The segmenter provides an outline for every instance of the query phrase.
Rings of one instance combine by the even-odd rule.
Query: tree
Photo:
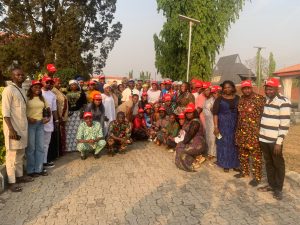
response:
[[[160,33],[154,35],[154,40],[156,55],[155,63],[157,70],[161,73],[163,77],[169,77],[176,80],[184,79],[186,72],[188,44],[188,24],[179,20],[178,14],[181,14],[198,19],[201,23],[193,28],[191,52],[191,74],[204,79],[208,79],[211,75],[216,56],[220,49],[225,44],[225,39],[231,24],[235,22],[246,0],[213,0],[209,1],[197,0],[184,0],[180,1],[168,0],[157,0],[158,8],[158,12],[162,11],[166,20]]]
[[[0,23],[0,31],[4,31],[10,35],[23,36],[21,41],[17,39],[11,42],[9,52],[13,53],[13,57],[18,60],[25,72],[33,73],[40,70],[48,63],[56,63],[58,68],[69,67],[73,68],[82,74],[90,73],[94,69],[101,70],[105,65],[106,60],[116,41],[120,38],[122,26],[120,22],[113,23],[116,7],[116,0],[50,0],[46,1],[42,0],[32,0],[12,1],[4,0],[0,6],[0,15],[3,8],[3,14]],[[17,52],[13,51],[17,48]]]
[[[142,71],[140,73],[140,78],[139,79],[144,81],[152,79],[151,78],[151,73],[147,71],[146,72]]]
[[[272,77],[274,72],[275,72],[276,68],[276,62],[274,58],[274,56],[272,52],[270,52],[269,57],[269,61],[268,72],[268,76],[271,77]]]

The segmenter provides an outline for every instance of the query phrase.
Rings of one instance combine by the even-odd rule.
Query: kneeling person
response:
[[[77,140],[77,150],[82,153],[81,154],[81,159],[84,159],[83,160],[87,158],[87,153],[90,151],[94,151],[94,156],[95,158],[99,158],[101,150],[105,147],[106,143],[104,139],[102,130],[101,125],[100,123],[92,120],[93,117],[91,112],[85,112],[83,117],[85,121],[81,123],[78,129],[76,138]]]

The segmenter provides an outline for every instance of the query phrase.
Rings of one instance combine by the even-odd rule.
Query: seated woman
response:
[[[141,107],[138,111],[138,115],[136,115],[133,121],[132,138],[135,140],[146,140],[149,138],[146,123],[144,116],[144,111]]]
[[[206,159],[200,155],[205,152],[205,145],[206,147],[202,126],[200,122],[198,114],[193,103],[187,105],[185,110],[186,122],[183,127],[185,133],[183,141],[179,142],[176,147],[176,152],[175,163],[177,167],[188,172],[195,171],[200,168],[202,162]]]
[[[164,143],[164,138],[166,133],[166,129],[165,129],[168,123],[168,118],[166,113],[166,109],[164,107],[160,107],[159,109],[160,119],[156,122],[152,132],[153,132],[153,135],[156,136],[156,144],[158,145],[162,145],[160,144]]]
[[[169,149],[170,147],[171,151],[170,149],[170,152],[174,152],[175,151],[171,149],[173,149],[176,148],[177,143],[179,143],[181,139],[182,140],[184,139],[185,131],[182,129],[180,129],[181,127],[182,128],[184,124],[185,122],[185,115],[184,113],[180,113],[178,116],[179,130],[176,137],[173,137],[169,136],[169,138],[168,138],[166,143]],[[171,116],[170,119],[171,121]]]
[[[178,135],[179,129],[179,125],[176,120],[176,113],[175,115],[174,113],[170,115],[169,118],[168,122],[166,126],[163,130],[165,130],[165,136],[163,142],[163,144],[167,144],[167,142],[169,139],[174,140],[174,138]]]
[[[95,121],[92,120],[93,116],[91,112],[85,112],[83,116],[84,120],[80,125],[78,129],[76,137],[77,141],[77,150],[82,153],[81,154],[81,159],[84,160],[87,158],[87,153],[90,151],[94,151],[94,157],[99,159],[101,150],[105,147],[106,143],[103,136],[102,128],[99,122]]]
[[[164,103],[163,104],[164,108],[165,107],[167,115],[169,116],[175,112],[176,106],[175,102],[172,102],[172,96],[169,94],[165,94],[163,98]]]
[[[127,145],[131,143],[130,136],[131,138],[131,127],[129,122],[125,120],[125,113],[123,112],[118,112],[117,115],[117,119],[111,122],[109,126],[108,136],[107,141],[109,154],[112,156],[117,152],[124,154],[126,150],[127,146]]]
[[[90,104],[89,102],[85,108],[85,112],[91,112],[93,116],[93,121],[96,121],[100,123],[103,131],[104,127],[104,121],[107,120],[108,120],[105,116],[105,111],[104,107],[102,103],[102,98],[101,94],[96,94],[93,96],[93,100]]]

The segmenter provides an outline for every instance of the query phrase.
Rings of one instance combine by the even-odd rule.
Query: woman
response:
[[[205,129],[205,120],[203,112],[204,105],[206,101],[210,96],[210,90],[211,83],[209,82],[202,82],[202,86],[203,92],[200,94],[198,96],[195,101],[196,108],[199,114],[199,117],[202,124],[204,131]],[[196,86],[197,88],[197,84],[196,82]]]
[[[27,94],[28,99],[27,106],[28,133],[28,147],[26,148],[27,168],[27,172],[28,176],[34,177],[43,176],[47,176],[48,174],[46,170],[43,170],[44,150],[43,151],[44,141],[44,124],[50,121],[51,112],[49,107],[47,103],[42,95],[42,90],[41,92],[42,84],[38,81],[32,81],[32,84]]]
[[[173,150],[176,146],[178,142],[177,140],[183,139],[185,132],[182,128],[185,122],[185,115],[184,113],[180,113],[178,116],[178,123],[176,122],[178,125],[178,131],[176,137],[169,137],[167,140],[167,147],[172,149],[168,152],[174,152],[174,150]],[[170,116],[170,121],[172,120]],[[176,115],[175,113],[174,115]]]
[[[148,103],[148,96],[147,92],[143,92],[141,98],[141,100],[139,102],[139,108],[140,108],[144,109],[145,107]]]
[[[123,104],[122,103],[122,93],[125,89],[124,85],[123,84],[119,84],[117,90],[118,104],[119,105]]]
[[[182,128],[185,132],[184,136],[183,141],[179,142],[176,147],[176,152],[175,163],[177,167],[181,169],[189,172],[196,171],[202,165],[200,164],[204,162],[205,158],[200,155],[205,152],[205,148],[206,144],[205,143],[203,131],[199,118],[198,114],[193,103],[187,105],[185,112],[186,121]]]
[[[109,84],[106,84],[103,86],[104,92],[101,96],[102,96],[102,103],[104,107],[105,111],[105,115],[107,119],[108,120],[104,122],[104,127],[103,131],[105,137],[107,135],[108,129],[110,122],[111,122],[116,119],[116,112],[114,99],[111,93],[111,88]]]
[[[80,118],[82,109],[84,108],[87,102],[87,100],[85,95],[80,89],[78,84],[76,80],[70,80],[69,83],[69,91],[66,96],[67,96],[69,107],[69,116],[68,121],[66,127],[66,151],[76,151],[76,138],[77,128],[79,127],[80,123]]]
[[[153,131],[153,135],[157,137],[156,142],[157,145],[159,145],[163,144],[165,135],[166,134],[166,130],[165,129],[168,123],[168,119],[167,115],[166,110],[164,107],[160,107],[159,110],[160,118],[155,124]]]
[[[206,101],[203,107],[203,112],[205,124],[205,135],[206,141],[208,148],[208,158],[212,159],[210,158],[216,157],[216,144],[215,142],[216,138],[213,132],[214,132],[213,114],[212,113],[213,105],[215,101],[220,95],[221,87],[219,86],[212,86],[210,90],[210,95]]]
[[[144,116],[144,111],[141,107],[138,111],[138,115],[136,115],[133,121],[132,138],[135,140],[146,140],[149,138],[146,123]]]
[[[193,95],[188,91],[190,90],[189,83],[185,82],[181,85],[180,92],[180,93],[177,99],[177,103],[176,114],[179,114],[184,111],[186,106],[190,103],[196,104],[195,103],[195,99]]]
[[[85,111],[86,112],[91,112],[93,117],[93,121],[96,121],[100,123],[101,125],[102,130],[103,130],[105,118],[105,111],[104,107],[102,103],[102,98],[101,94],[95,94],[93,97],[93,101],[86,106]]]
[[[158,85],[156,81],[153,81],[152,83],[152,87],[149,91],[148,89],[147,95],[148,93],[148,102],[152,104],[156,102],[159,102],[160,98],[161,92],[162,91],[158,90]]]
[[[217,146],[217,164],[224,169],[224,172],[229,172],[229,169],[235,169],[239,168],[238,152],[235,145],[235,133],[237,121],[237,107],[239,99],[239,96],[236,95],[236,89],[234,83],[228,80],[222,83],[222,95],[215,100],[213,107],[214,133],[217,138],[216,144]]]
[[[96,82],[92,80],[88,82],[88,91],[86,93],[87,100],[88,102],[92,102],[93,99],[92,99],[95,94],[101,94],[100,91],[96,90]]]

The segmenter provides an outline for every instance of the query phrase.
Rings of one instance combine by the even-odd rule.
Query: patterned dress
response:
[[[212,110],[215,99],[212,97],[206,100],[203,108],[203,112],[205,124],[205,137],[208,149],[208,155],[212,156],[216,156],[216,138],[213,132],[214,132],[214,126]]]
[[[200,122],[199,119],[192,119],[192,120],[185,123],[182,129],[186,132],[185,136],[183,141],[177,144],[176,149],[175,163],[177,167],[181,169],[189,172],[194,171],[193,164],[195,161],[197,156],[198,156],[204,153],[206,149],[205,145],[206,146],[202,127]]]
[[[238,147],[242,173],[245,175],[250,175],[250,170],[249,159],[251,156],[252,162],[252,170],[257,181],[261,180],[262,162],[262,153],[259,144],[259,136],[260,122],[264,107],[265,103],[265,98],[262,96],[254,93],[249,97],[242,96],[239,102],[238,107],[238,111],[239,113],[237,127],[235,137],[235,142]]]
[[[218,127],[222,138],[216,140],[217,148],[217,163],[220,167],[228,169],[233,168],[239,168],[240,165],[238,155],[238,151],[235,144],[235,134],[237,122],[237,118],[238,112],[237,108],[239,97],[235,95],[235,98],[231,99],[227,99],[223,97],[219,97],[215,102],[213,108],[213,114],[218,116]]]
[[[81,110],[82,110],[84,106],[87,102],[86,97],[84,93],[80,91],[76,91],[78,92],[71,92],[67,93],[67,97],[69,105],[69,118],[66,125],[66,151],[70,152],[71,151],[76,151],[77,149],[76,137],[78,126],[79,128],[80,122]]]

